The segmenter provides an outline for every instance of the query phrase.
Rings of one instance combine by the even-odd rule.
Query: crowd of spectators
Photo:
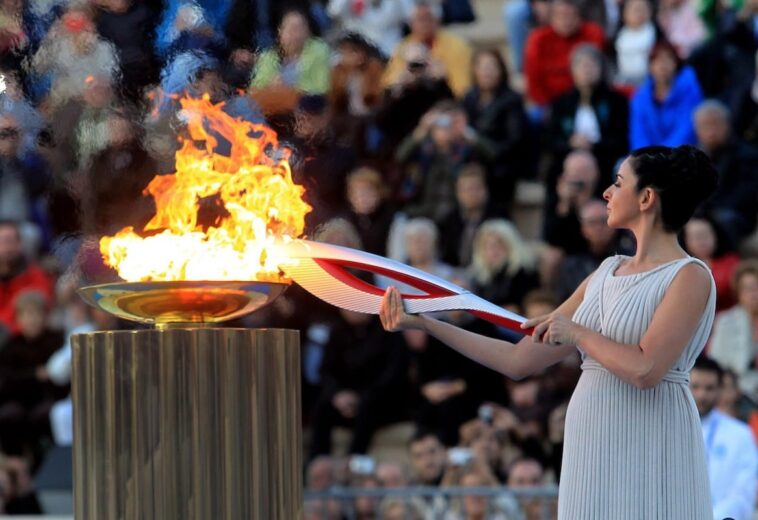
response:
[[[552,311],[610,254],[634,254],[631,236],[607,227],[603,193],[629,150],[648,145],[698,145],[712,158],[720,176],[719,191],[687,226],[680,240],[689,253],[711,265],[718,289],[718,315],[707,354],[715,360],[720,399],[701,409],[704,418],[714,407],[758,430],[758,268],[752,259],[758,209],[758,3],[754,0],[509,0],[503,4],[508,47],[480,48],[458,36],[446,23],[471,20],[470,3],[464,0],[294,0],[289,2],[145,0],[1,0],[0,9],[0,395],[0,512],[36,512],[31,476],[51,445],[71,443],[70,334],[130,326],[85,306],[74,293],[85,272],[108,276],[92,251],[91,238],[146,222],[154,208],[142,190],[153,176],[174,171],[174,157],[186,120],[176,97],[207,95],[233,117],[269,124],[292,150],[292,171],[313,209],[306,221],[311,238],[389,256],[465,287],[494,303],[529,317]],[[542,374],[513,382],[464,358],[421,331],[387,334],[376,317],[330,308],[294,286],[274,304],[243,323],[297,328],[303,339],[303,421],[308,434],[306,484],[315,491],[338,484],[362,487],[437,486],[536,486],[559,480],[564,416],[581,368],[579,354]],[[369,499],[354,506],[364,517],[469,519],[536,518],[534,504],[488,503],[480,497],[465,497],[443,503]],[[405,462],[364,459],[379,428],[402,421],[414,424]],[[515,224],[520,182],[538,183],[545,195],[539,236],[530,236]],[[448,312],[438,316],[478,333],[513,340],[515,334],[462,312]],[[332,435],[338,426],[352,433],[347,459],[333,458]],[[308,519],[343,518],[340,503],[308,505]],[[365,280],[386,288],[391,279]]]

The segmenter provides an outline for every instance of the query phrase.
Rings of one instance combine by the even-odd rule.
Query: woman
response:
[[[758,370],[756,370],[756,361],[758,357],[758,261],[747,260],[737,266],[733,279],[733,285],[738,303],[732,308],[720,314],[716,320],[708,355],[724,367],[735,371],[739,377],[740,387],[750,397],[755,398],[758,393]]]
[[[706,265],[688,256],[678,243],[676,235],[697,208],[715,190],[717,174],[704,153],[690,146],[675,148],[651,147],[633,152],[621,165],[616,182],[603,194],[608,203],[608,225],[633,231],[638,248],[634,257],[617,256],[609,258],[554,313],[525,322],[523,328],[535,327],[532,334],[516,345],[472,334],[423,316],[411,316],[404,312],[399,292],[391,288],[385,295],[380,312],[386,330],[421,328],[471,358],[513,378],[523,378],[562,360],[579,348],[583,358],[583,372],[567,411],[558,519],[603,518],[707,520],[712,518],[705,452],[698,412],[687,385],[688,374],[711,329],[715,306],[715,287]]]
[[[716,312],[721,311],[734,305],[735,301],[731,285],[731,281],[735,270],[740,261],[739,257],[730,246],[722,229],[711,217],[705,215],[697,217],[693,217],[686,225],[684,229],[684,246],[688,253],[706,263],[710,268],[716,285],[717,295]]]
[[[527,121],[521,97],[509,87],[508,73],[503,59],[496,49],[483,49],[475,54],[472,63],[473,86],[465,95],[462,103],[470,125],[481,135],[493,143],[496,155],[490,173],[489,184],[490,192],[496,195],[501,204],[509,206],[514,194],[516,178],[526,168],[523,159],[528,134]]]
[[[630,110],[630,145],[632,149],[653,145],[677,146],[684,144],[695,144],[697,140],[691,115],[703,98],[703,94],[694,70],[689,66],[684,65],[675,48],[668,42],[660,41],[651,49],[649,66],[650,74],[631,99]]]
[[[290,10],[284,14],[278,30],[278,41],[276,47],[263,52],[258,59],[250,87],[256,89],[271,87],[290,87],[307,94],[326,94],[329,88],[329,49],[325,42],[312,36],[306,15],[298,10]]]
[[[503,219],[493,219],[483,223],[475,235],[470,273],[473,280],[473,292],[482,297],[498,305],[520,311],[525,294],[539,286],[539,280],[535,270],[536,266],[535,256],[523,240],[513,224]]]
[[[590,152],[597,158],[601,172],[607,172],[607,181],[610,182],[610,175],[616,162],[629,151],[627,123],[629,115],[628,103],[624,96],[610,88],[604,76],[605,57],[594,45],[585,44],[577,47],[571,55],[571,72],[574,83],[574,88],[556,99],[552,104],[546,139],[551,152],[554,175],[561,173],[559,169],[568,153],[574,150],[585,150]],[[550,186],[555,186],[555,182],[548,182]]]

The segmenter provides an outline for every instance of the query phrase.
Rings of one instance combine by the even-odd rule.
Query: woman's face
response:
[[[425,264],[433,260],[435,256],[434,239],[429,233],[425,232],[410,233],[406,238],[406,250],[410,265],[417,265]]]
[[[284,16],[279,28],[279,40],[282,48],[286,54],[297,54],[302,51],[304,45],[310,34],[307,21],[300,13],[292,12]]]
[[[381,199],[378,191],[373,183],[366,180],[354,180],[348,183],[348,191],[347,195],[348,201],[356,214],[363,215],[369,215],[376,209],[379,204]]]
[[[627,158],[622,164],[618,171],[616,181],[604,191],[603,197],[607,202],[608,226],[615,229],[626,228],[638,217],[640,212],[639,205],[639,195],[636,188],[638,179]]]
[[[636,28],[640,27],[651,20],[651,10],[647,0],[631,0],[626,3],[623,12],[623,21],[625,26],[631,28]]]
[[[502,263],[507,259],[509,252],[507,245],[501,238],[493,233],[487,233],[482,240],[482,246],[484,262],[488,267],[492,268]]]
[[[502,80],[502,75],[497,60],[491,55],[487,53],[483,53],[478,56],[474,68],[474,76],[476,85],[483,91],[489,91],[493,90],[499,85]]]
[[[750,314],[758,314],[758,276],[751,273],[743,274],[737,283],[737,297],[739,304],[743,306]]]
[[[650,72],[655,82],[659,84],[670,84],[675,76],[677,63],[675,57],[668,51],[659,51],[656,55],[650,62]]]
[[[716,236],[714,231],[710,224],[707,220],[694,218],[690,220],[686,225],[684,231],[685,245],[692,255],[702,260],[711,259],[716,249]]]
[[[601,78],[601,65],[592,57],[585,54],[576,59],[572,67],[572,75],[575,87],[580,89],[593,87],[598,84]]]

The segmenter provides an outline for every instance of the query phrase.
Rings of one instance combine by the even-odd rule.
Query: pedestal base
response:
[[[74,470],[74,507],[76,520],[294,520],[302,517],[302,453],[299,340],[297,331],[206,328],[105,332],[78,335],[73,338]]]

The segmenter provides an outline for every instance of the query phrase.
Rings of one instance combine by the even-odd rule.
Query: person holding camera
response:
[[[400,144],[396,152],[396,159],[405,172],[400,197],[407,205],[403,210],[411,217],[425,216],[439,222],[455,208],[455,180],[465,164],[477,160],[487,163],[495,159],[495,150],[493,144],[469,126],[466,114],[462,107],[454,102],[443,101],[424,115],[414,131]]]
[[[405,49],[408,45],[421,44],[427,48],[431,59],[426,63],[436,69],[436,73],[441,74],[446,80],[457,97],[463,96],[471,85],[470,69],[472,51],[468,43],[452,33],[438,28],[442,17],[442,6],[438,3],[424,0],[417,1],[409,20],[410,34],[397,45],[388,65],[384,78],[384,86],[392,86],[405,72],[407,63],[404,59]]]
[[[422,44],[411,42],[404,46],[402,53],[403,66],[390,83],[385,86],[383,101],[376,114],[376,123],[386,142],[387,149],[393,151],[399,142],[412,132],[424,114],[440,101],[453,98],[454,94],[439,66],[431,57],[428,48]]]

